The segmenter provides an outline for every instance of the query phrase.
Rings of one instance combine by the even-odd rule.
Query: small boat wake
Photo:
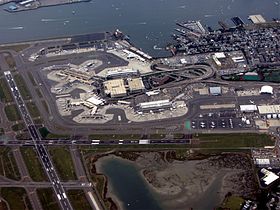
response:
[[[21,30],[25,28],[21,26],[16,26],[18,27],[10,27],[7,29],[12,30]]]
[[[148,23],[146,22],[139,22],[138,25],[146,25]]]
[[[211,14],[208,14],[204,15],[204,17],[213,17],[215,15]]]
[[[163,50],[163,48],[159,47],[156,45],[154,45],[153,48],[155,50]]]

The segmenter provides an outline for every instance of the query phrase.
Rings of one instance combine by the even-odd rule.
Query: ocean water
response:
[[[174,31],[176,21],[193,20],[201,20],[202,24],[217,28],[217,24],[218,20],[224,20],[229,23],[232,16],[240,16],[246,23],[248,15],[255,14],[261,14],[268,20],[280,17],[280,0],[195,0],[92,0],[91,2],[43,8],[30,11],[15,13],[9,13],[3,10],[8,5],[0,6],[0,43],[5,43],[48,38],[50,37],[65,36],[71,34],[79,34],[113,30],[118,28],[130,36],[133,43],[147,52],[155,56],[161,55],[163,51],[158,49],[166,46],[167,43],[172,42],[171,35]]]
[[[114,193],[117,197],[122,203],[123,210],[160,210],[162,209],[159,203],[155,198],[145,182],[139,171],[133,164],[118,158],[110,158],[112,159],[105,160],[102,164],[101,168],[103,173],[109,178],[109,183],[112,187]]]

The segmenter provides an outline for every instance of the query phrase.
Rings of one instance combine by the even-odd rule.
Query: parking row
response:
[[[248,127],[241,119],[237,118],[222,118],[216,119],[206,118],[208,119],[203,118],[199,118],[191,121],[191,128],[194,129],[240,129],[244,128],[244,129]]]

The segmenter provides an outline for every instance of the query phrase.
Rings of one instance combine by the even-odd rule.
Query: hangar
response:
[[[262,86],[260,92],[262,94],[273,94],[273,87],[266,85],[264,86]]]
[[[254,112],[258,110],[256,105],[251,104],[249,105],[240,105],[240,111],[243,112]]]

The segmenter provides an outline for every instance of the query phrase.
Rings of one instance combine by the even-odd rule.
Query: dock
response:
[[[232,22],[237,26],[243,26],[244,24],[244,23],[240,17],[236,16],[236,17],[231,18]]]
[[[251,15],[247,18],[252,21],[252,23],[256,24],[261,23],[265,23],[266,21],[262,15],[258,14],[259,15]]]

